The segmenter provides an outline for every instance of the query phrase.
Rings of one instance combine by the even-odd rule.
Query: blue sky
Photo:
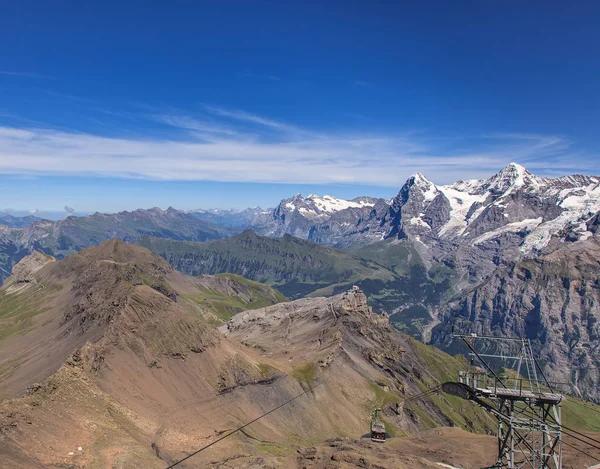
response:
[[[297,192],[326,194],[347,198],[366,194],[391,198],[409,175],[420,171],[437,183],[489,176],[514,160],[539,174],[600,173],[600,31],[597,27],[600,3],[591,1],[289,2],[206,1],[202,2],[41,2],[0,0],[0,120],[0,208],[59,210],[67,204],[79,211],[113,211],[155,206],[176,208],[270,206]]]

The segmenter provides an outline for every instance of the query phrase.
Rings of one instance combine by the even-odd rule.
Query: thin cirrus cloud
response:
[[[211,134],[234,136],[240,135],[240,132],[230,127],[216,124],[209,121],[203,121],[188,116],[172,115],[156,115],[151,117],[157,121],[176,128]]]
[[[299,127],[271,119],[266,118],[240,110],[228,110],[217,107],[209,106],[205,106],[206,111],[221,117],[256,124],[281,131],[302,134],[307,132]]]
[[[550,165],[574,168],[570,142],[560,137],[524,134],[492,134],[464,140],[462,149],[455,144],[450,151],[441,139],[429,138],[417,133],[380,134],[339,133],[333,134],[312,132],[290,124],[243,111],[206,106],[202,115],[192,117],[183,113],[156,114],[143,117],[181,134],[178,138],[150,137],[146,134],[139,137],[119,137],[45,128],[39,126],[21,127],[0,126],[0,173],[15,175],[54,175],[132,178],[160,180],[200,180],[269,183],[335,184],[360,184],[398,187],[412,172],[421,172],[436,182],[445,183],[460,179],[486,177],[514,160],[542,170]]]
[[[48,78],[48,76],[34,73],[24,72],[14,71],[0,70],[0,75],[11,76],[21,77],[38,78]]]

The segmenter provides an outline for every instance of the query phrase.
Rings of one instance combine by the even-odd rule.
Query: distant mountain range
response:
[[[22,228],[16,228],[0,225],[0,278],[4,278],[10,274],[10,268],[26,254],[36,249],[60,258],[87,247],[96,245],[107,239],[116,238],[130,242],[142,236],[155,236],[178,240],[205,241],[227,237],[237,232],[228,227],[221,227],[205,221],[193,214],[173,209],[162,210],[158,207],[146,210],[138,210],[113,214],[96,213],[82,217],[71,216],[59,221],[39,220]]]
[[[207,241],[226,238],[249,228],[261,235],[276,238],[286,234],[326,246],[360,251],[379,252],[380,264],[386,264],[385,257],[398,258],[392,251],[406,248],[418,254],[419,262],[428,270],[450,270],[456,274],[454,287],[459,290],[477,283],[505,263],[551,252],[563,243],[586,239],[598,233],[600,205],[600,178],[580,175],[551,178],[538,177],[513,162],[497,174],[485,180],[460,181],[446,186],[437,186],[420,173],[410,177],[392,200],[364,197],[347,200],[326,196],[311,195],[304,197],[299,194],[281,201],[275,209],[263,210],[259,207],[239,211],[214,209],[185,212],[173,209],[162,210],[157,208],[112,214],[95,214],[82,217],[71,217],[55,222],[28,217],[20,218],[4,216],[0,221],[0,270],[5,277],[22,252],[38,249],[59,257],[114,237],[130,242],[144,236],[191,241]],[[391,241],[401,241],[402,248]]]
[[[7,213],[0,213],[0,225],[12,228],[23,228],[32,224],[36,222],[42,221],[43,219],[32,215],[28,216],[15,216],[11,214]]]

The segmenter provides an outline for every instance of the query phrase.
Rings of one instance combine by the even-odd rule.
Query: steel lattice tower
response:
[[[471,335],[453,335],[465,341],[470,350],[470,355],[478,360],[484,368],[477,371],[460,372],[458,382],[443,384],[444,391],[473,401],[495,416],[498,422],[498,451],[496,464],[487,469],[562,469],[561,412],[561,403],[564,399],[545,378],[535,359],[530,341],[525,339]],[[510,342],[509,346],[517,353],[505,355],[501,353],[478,353],[476,347],[484,341],[495,341]],[[497,362],[512,361],[514,376],[499,376],[485,359]],[[544,379],[544,383],[539,381],[538,370]],[[499,350],[493,346],[499,344],[491,344],[492,351]]]

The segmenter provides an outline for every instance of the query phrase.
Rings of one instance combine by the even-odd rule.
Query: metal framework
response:
[[[534,357],[530,341],[526,339],[453,334],[453,336],[462,339],[470,350],[470,355],[481,363],[485,370],[460,372],[458,383],[447,383],[442,387],[445,391],[473,401],[495,416],[498,422],[498,451],[496,464],[487,469],[562,469],[561,410],[561,403],[565,397],[556,391],[556,386],[546,380]],[[511,342],[508,346],[516,352],[507,355],[496,353],[489,354],[477,352],[475,345],[481,345],[483,341]],[[514,375],[509,372],[508,376],[499,376],[485,359],[490,359],[497,363],[511,362]],[[540,382],[538,371],[544,379],[544,383]]]

